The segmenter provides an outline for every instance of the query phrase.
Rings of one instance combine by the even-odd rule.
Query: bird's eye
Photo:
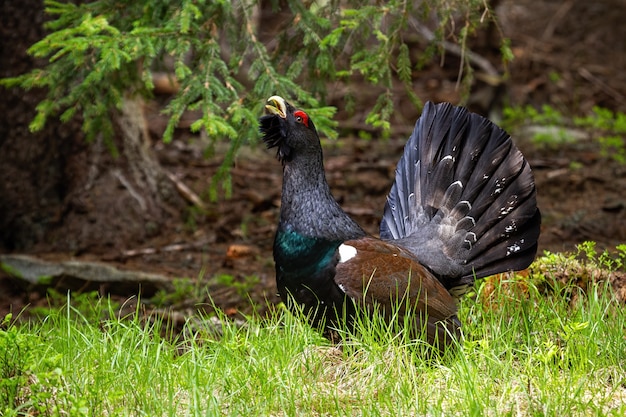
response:
[[[299,110],[294,112],[294,117],[296,121],[297,122],[302,124],[306,126],[307,127],[309,126],[309,122],[308,115],[302,111]]]

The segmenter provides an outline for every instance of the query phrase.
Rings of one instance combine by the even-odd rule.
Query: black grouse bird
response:
[[[335,326],[353,315],[356,303],[368,309],[375,305],[389,313],[398,299],[411,305],[416,325],[412,333],[425,335],[428,342],[442,349],[459,336],[460,326],[455,298],[463,294],[476,279],[506,271],[525,269],[535,258],[540,227],[540,213],[536,206],[536,192],[531,168],[507,133],[485,118],[449,104],[426,104],[397,166],[395,181],[388,196],[380,229],[380,239],[369,235],[343,211],[331,194],[325,177],[321,144],[313,122],[306,113],[295,108],[280,97],[272,96],[266,106],[268,114],[260,118],[260,131],[268,148],[277,148],[277,156],[283,165],[282,202],[274,246],[277,285],[281,299],[294,308],[293,300],[309,315],[313,325]],[[395,317],[401,319],[406,309],[401,308]]]

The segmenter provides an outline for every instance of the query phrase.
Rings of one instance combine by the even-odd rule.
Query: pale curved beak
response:
[[[267,103],[265,107],[269,113],[277,115],[282,118],[285,119],[287,116],[286,101],[281,97],[276,95],[270,97],[267,101]]]

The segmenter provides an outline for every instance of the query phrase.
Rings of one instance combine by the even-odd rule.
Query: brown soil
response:
[[[212,203],[205,197],[206,211],[188,208],[182,222],[175,216],[150,234],[137,235],[137,224],[115,224],[114,233],[107,222],[100,223],[100,230],[90,228],[92,234],[107,237],[101,245],[75,243],[76,251],[66,253],[67,243],[60,237],[78,239],[86,221],[96,223],[99,212],[134,204],[130,201],[121,202],[115,188],[107,190],[110,200],[99,198],[99,207],[85,206],[75,214],[60,219],[54,238],[33,246],[31,251],[47,259],[65,259],[69,257],[110,262],[120,267],[160,273],[175,277],[196,278],[209,284],[213,300],[228,312],[251,310],[248,295],[255,305],[276,300],[271,248],[280,199],[281,169],[273,154],[258,146],[243,149],[232,172],[233,197]],[[585,114],[594,104],[626,112],[626,30],[623,24],[624,14],[609,12],[621,8],[621,0],[594,2],[528,1],[500,1],[501,26],[510,39],[517,58],[510,67],[511,77],[504,91],[477,84],[475,91],[484,91],[517,104],[550,104],[566,112]],[[594,239],[600,248],[612,248],[626,240],[626,167],[600,155],[598,147],[591,138],[555,148],[539,148],[520,133],[514,137],[534,169],[538,193],[538,201],[543,217],[540,251],[572,251],[577,243]],[[418,114],[411,112],[402,113],[395,125],[393,138],[389,141],[357,139],[364,114],[347,115],[340,112],[340,125],[353,127],[342,130],[342,140],[334,142],[324,141],[328,179],[335,196],[346,210],[369,232],[376,233],[386,197],[405,138]],[[202,141],[182,130],[176,143],[165,145],[157,140],[162,121],[156,101],[147,108],[151,127],[155,135],[154,148],[163,167],[204,198],[210,180],[221,160],[204,158]],[[433,67],[415,75],[416,88],[424,99],[455,101],[459,95],[452,89],[458,67],[451,56],[443,68]],[[19,310],[26,304],[40,301],[41,292],[26,291],[14,282],[5,281],[0,313]],[[473,105],[478,112],[498,109],[496,100],[486,109],[476,100]],[[331,98],[331,103],[341,108],[341,98]],[[220,275],[233,278],[229,285],[224,285],[226,278],[214,279]],[[372,99],[363,93],[363,108]]]

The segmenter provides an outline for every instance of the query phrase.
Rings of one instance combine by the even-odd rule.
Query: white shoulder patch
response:
[[[346,262],[357,255],[357,251],[355,247],[349,245],[343,244],[341,244],[338,249],[339,251],[339,262],[342,263]]]

